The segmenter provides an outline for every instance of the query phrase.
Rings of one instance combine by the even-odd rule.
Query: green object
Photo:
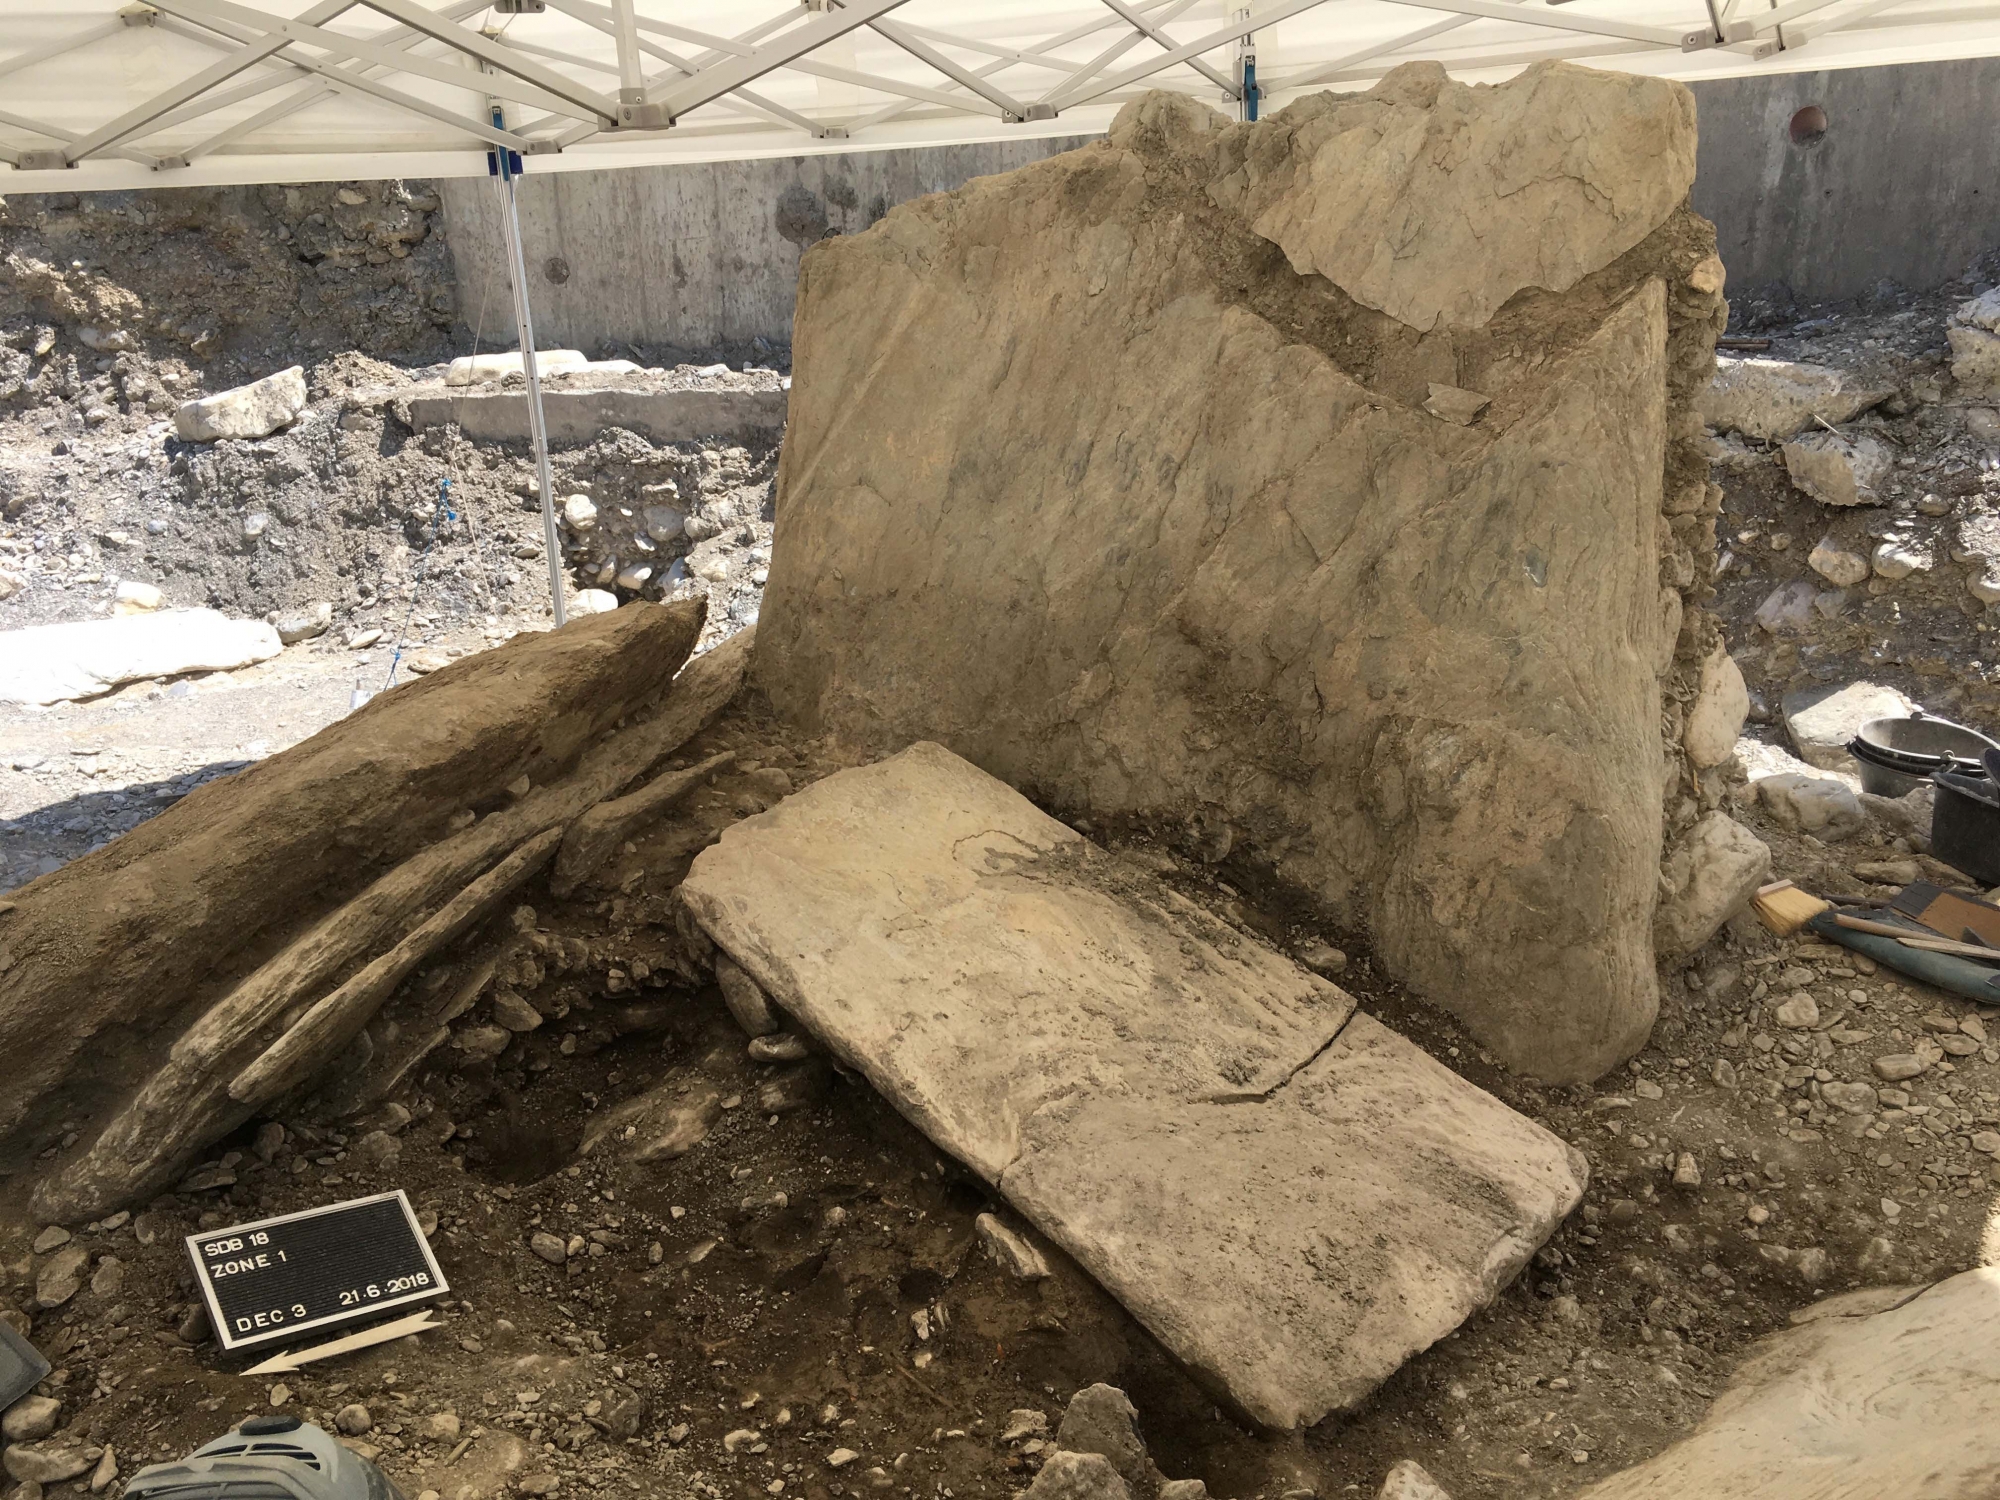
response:
[[[149,1466],[137,1472],[124,1489],[125,1500],[405,1500],[398,1488],[375,1464],[352,1451],[323,1430],[284,1413],[272,1412],[248,1418],[239,1427],[178,1462]]]
[[[1904,946],[1896,938],[1857,931],[1837,925],[1838,908],[1820,913],[1805,924],[1805,930],[1870,957],[1877,962],[1910,977],[1983,1004],[2000,1006],[2000,970],[1981,961]],[[1907,927],[1911,936],[1935,939],[1941,935],[1916,923],[1904,923],[1894,912],[1878,911],[1869,913],[1870,919]]]

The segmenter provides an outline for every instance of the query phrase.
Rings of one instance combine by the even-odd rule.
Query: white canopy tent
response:
[[[2000,55],[2000,0],[803,0],[0,0],[0,189],[0,193],[493,174],[503,196],[521,349],[535,347],[512,198],[516,173],[835,152],[1102,131],[1122,104],[1151,88],[1177,89],[1251,118],[1308,89],[1364,86],[1401,61],[1432,57],[1466,81],[1497,81],[1545,57],[1683,79]],[[564,612],[538,381],[531,353],[526,361],[556,617]]]

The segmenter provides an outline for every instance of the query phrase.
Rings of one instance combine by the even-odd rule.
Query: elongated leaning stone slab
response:
[[[1261,1424],[1292,1428],[1348,1406],[1494,1296],[1581,1197],[1586,1167],[1566,1145],[1354,1009],[1353,998],[1208,914],[1132,863],[1103,852],[967,761],[926,742],[886,761],[836,774],[735,826],[696,860],[681,892],[706,931],[770,996],[944,1149],[964,1161],[1101,1282],[1210,1388]]]

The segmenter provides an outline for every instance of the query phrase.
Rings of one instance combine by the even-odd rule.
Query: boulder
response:
[[[777,538],[753,672],[781,714],[883,753],[931,738],[1067,809],[1185,829],[1188,847],[1260,860],[1342,926],[1370,929],[1383,965],[1457,1014],[1508,1065],[1554,1081],[1594,1077],[1641,1045],[1658,1007],[1651,930],[1668,770],[1660,735],[1663,691],[1681,698],[1660,577],[1693,594],[1714,564],[1707,532],[1664,522],[1665,499],[1705,479],[1707,455],[1688,404],[1709,366],[1720,299],[1688,287],[1713,235],[1684,205],[1695,150],[1691,96],[1672,82],[1544,63],[1492,88],[1451,83],[1435,64],[1406,64],[1369,92],[1307,97],[1261,123],[1232,123],[1182,95],[1152,94],[1125,106],[1106,141],[897,208],[867,232],[818,242],[803,258]],[[1434,414],[1444,386],[1490,401],[1470,426]]]
[[[1729,760],[1749,710],[1749,694],[1740,669],[1723,644],[1718,642],[1703,666],[1695,701],[1690,705],[1682,742],[1691,762],[1704,770]]]
[[[695,859],[680,896],[701,929],[787,1015],[1091,1274],[1223,1401],[1266,1426],[1296,1428],[1360,1401],[1403,1362],[1491,1300],[1580,1198],[1587,1168],[1568,1146],[1355,1009],[1352,997],[1165,887],[1149,867],[1102,851],[998,781],[932,743],[828,777],[732,827]]]
[[[1728,919],[1743,908],[1769,878],[1773,861],[1768,847],[1751,832],[1720,811],[1709,813],[1672,847],[1662,869],[1662,891],[1655,917],[1655,943],[1660,960],[1669,963],[1683,961],[1707,943]]]
[[[1577,1492],[1576,1500],[1663,1500],[1667,1497],[1726,1496],[1731,1500],[1990,1500],[2000,1464],[2000,1267],[1981,1267],[1926,1288],[1871,1288],[1825,1299],[1793,1316],[1801,1324],[1770,1335],[1753,1345],[1693,1432],[1651,1459]]]
[[[1842,507],[1879,504],[1882,500],[1877,487],[1889,476],[1895,458],[1884,442],[1868,434],[1852,435],[1816,430],[1783,444],[1782,454],[1792,484],[1821,504]]]
[[[176,434],[182,441],[207,443],[223,439],[256,439],[268,436],[294,422],[307,405],[307,391],[302,366],[292,366],[255,382],[181,404],[175,415]]]
[[[1786,692],[1780,703],[1787,730],[1801,758],[1814,767],[1848,773],[1859,769],[1845,747],[1870,720],[1910,716],[1919,707],[1897,688],[1864,681],[1813,686]]]
[[[1852,419],[1888,397],[1894,388],[1886,383],[1870,382],[1826,366],[1766,357],[1739,358],[1717,355],[1715,377],[1697,399],[1698,410],[1712,428],[1766,440],[1790,439],[1818,420],[1837,425]]]
[[[275,628],[263,621],[234,620],[212,609],[190,609],[131,614],[104,619],[29,627],[0,633],[0,702],[44,705],[96,696],[131,682],[198,672],[234,670],[278,655],[283,644]]]
[[[1810,833],[1825,842],[1841,841],[1862,831],[1867,825],[1867,814],[1853,790],[1841,779],[1786,773],[1762,778],[1755,783],[1759,798],[1774,822],[1792,831]]]

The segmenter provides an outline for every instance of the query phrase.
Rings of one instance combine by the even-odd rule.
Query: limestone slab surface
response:
[[[189,609],[110,617],[106,619],[27,627],[0,635],[0,702],[46,704],[92,697],[127,683],[200,671],[234,670],[277,656],[284,647],[278,631],[266,621],[236,620],[212,609]]]
[[[1197,907],[1136,865],[1099,849],[1000,782],[936,744],[921,743],[888,760],[838,773],[737,825],[697,858],[681,893],[706,932],[785,1011],[1097,1278],[1210,1389],[1261,1424],[1289,1429],[1350,1406],[1498,1292],[1581,1197],[1586,1167],[1568,1146],[1356,1010],[1350,995]]]
[[[1693,1434],[1648,1461],[1583,1490],[1576,1500],[1874,1500],[1987,1500],[2000,1490],[2000,1266],[1964,1272],[1924,1290],[1871,1288],[1815,1305],[1810,1321],[1758,1341]]]

